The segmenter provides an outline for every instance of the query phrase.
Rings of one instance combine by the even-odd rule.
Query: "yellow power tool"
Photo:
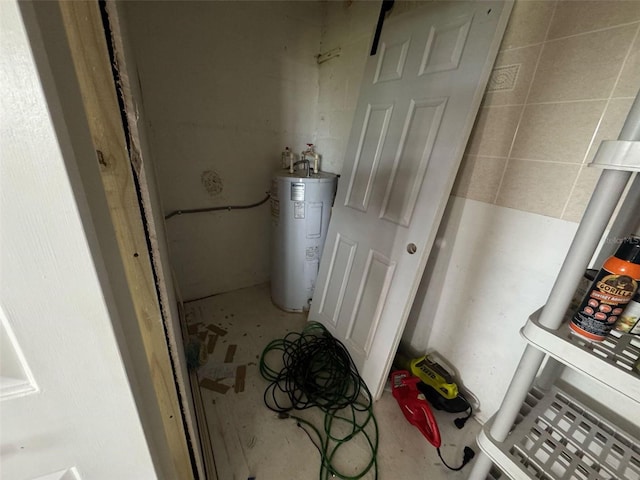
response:
[[[459,390],[451,374],[439,363],[434,359],[432,355],[427,355],[410,360],[400,354],[396,355],[396,363],[399,368],[408,370],[422,381],[417,384],[418,389],[435,409],[452,413],[469,412],[465,418],[457,419],[455,422],[460,429],[471,415],[471,406]]]
[[[452,376],[439,364],[432,359],[428,354],[424,356],[414,359],[410,361],[410,370],[414,376],[419,377],[423,383],[430,386],[446,399],[452,400],[459,396],[458,386],[453,380]]]

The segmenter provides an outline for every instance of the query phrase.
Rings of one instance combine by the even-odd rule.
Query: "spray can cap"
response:
[[[624,239],[621,244],[618,248],[615,254],[615,257],[635,264],[640,264],[640,237],[633,235]]]

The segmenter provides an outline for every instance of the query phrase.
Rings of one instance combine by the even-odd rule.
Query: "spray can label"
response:
[[[596,277],[590,289],[572,318],[570,326],[573,330],[590,339],[599,341],[604,339],[611,330],[626,306],[633,296],[638,286],[637,281],[627,275],[614,274],[603,268]]]
[[[636,335],[640,335],[640,295],[636,295],[627,305],[625,309],[614,326],[615,329],[619,331]]]

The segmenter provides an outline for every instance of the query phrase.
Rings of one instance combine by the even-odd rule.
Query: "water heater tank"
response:
[[[297,312],[307,310],[314,291],[315,283],[328,227],[330,214],[337,187],[337,175],[321,172],[307,177],[301,177],[299,172],[289,173],[285,171],[274,175],[271,192],[271,206],[272,234],[271,293],[274,304],[284,310]]]

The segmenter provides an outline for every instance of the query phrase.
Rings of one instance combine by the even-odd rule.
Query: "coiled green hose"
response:
[[[260,359],[260,374],[270,383],[264,393],[264,403],[270,409],[278,413],[281,418],[293,418],[310,439],[321,455],[320,480],[335,478],[346,480],[359,480],[373,468],[374,478],[378,478],[377,456],[378,444],[378,426],[373,411],[372,396],[344,345],[337,340],[319,323],[310,321],[301,333],[291,333],[283,338],[270,342],[264,350]],[[364,439],[371,453],[369,461],[353,474],[344,473],[335,465],[338,453],[351,441]],[[307,420],[289,412],[305,410],[316,406],[324,412],[323,427],[318,427]],[[272,366],[279,361],[279,369]]]

